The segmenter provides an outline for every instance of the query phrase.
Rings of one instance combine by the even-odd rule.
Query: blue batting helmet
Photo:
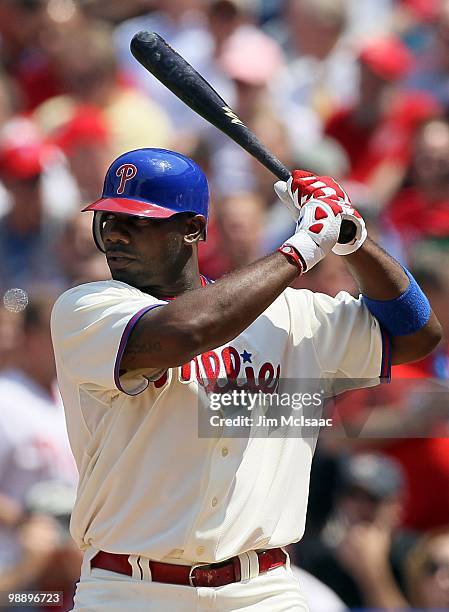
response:
[[[203,215],[208,220],[209,191],[206,176],[195,162],[182,154],[164,149],[144,148],[125,153],[117,158],[111,165],[106,174],[102,196],[82,211],[109,212],[152,218],[168,218],[178,213],[187,212]],[[98,247],[103,250],[99,227],[94,218],[94,237]]]

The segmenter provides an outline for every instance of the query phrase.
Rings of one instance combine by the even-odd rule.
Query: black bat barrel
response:
[[[260,162],[277,177],[281,180],[287,181],[291,175],[287,167],[271,153],[265,147],[254,134],[239,118],[209,83],[159,35],[154,32],[141,31],[134,36],[130,44],[131,52],[137,60],[143,66],[180,99],[200,116],[226,134]],[[339,242],[347,243],[353,239],[355,234],[355,226],[349,222],[344,222],[341,229]]]

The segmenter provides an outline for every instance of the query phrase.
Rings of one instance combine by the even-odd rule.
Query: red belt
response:
[[[196,587],[217,587],[241,581],[241,570],[239,557],[237,556],[223,562],[206,565],[185,566],[153,561],[149,561],[152,581],[182,585],[188,585]],[[103,569],[130,576],[134,573],[128,560],[129,554],[116,554],[99,551],[91,561],[91,567]],[[259,566],[259,574],[266,572],[277,567],[285,565],[287,556],[281,548],[276,548],[263,551],[257,551]],[[141,571],[141,578],[143,578],[142,564],[140,563],[141,557],[137,557],[137,564]]]

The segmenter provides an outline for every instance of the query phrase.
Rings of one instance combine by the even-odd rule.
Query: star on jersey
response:
[[[252,363],[251,359],[252,355],[245,350],[240,354],[243,360],[243,363]]]

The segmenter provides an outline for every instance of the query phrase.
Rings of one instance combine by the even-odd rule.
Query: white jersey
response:
[[[268,384],[292,378],[378,378],[385,369],[387,353],[379,324],[360,301],[343,292],[335,298],[302,290],[288,289],[260,316],[232,342],[200,356],[184,366],[166,371],[137,371],[121,377],[119,367],[128,336],[141,316],[150,309],[168,304],[119,281],[105,281],[82,285],[65,292],[56,302],[52,316],[52,333],[60,388],[65,407],[70,442],[79,470],[80,482],[71,524],[71,533],[83,551],[89,547],[114,553],[139,554],[153,559],[179,563],[216,562],[249,550],[284,546],[300,539],[304,531],[310,470],[315,440],[298,437],[198,437],[198,404],[205,394],[204,381],[216,377],[245,379],[256,385],[263,379]]]

